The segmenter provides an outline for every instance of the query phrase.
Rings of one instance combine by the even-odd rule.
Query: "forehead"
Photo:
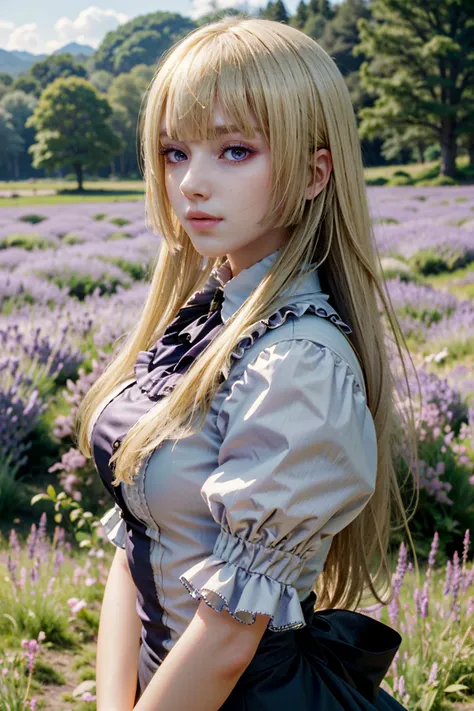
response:
[[[232,120],[226,117],[219,103],[217,102],[212,113],[212,123],[215,128],[222,128],[222,131],[218,131],[218,133],[225,133],[228,129],[232,132],[238,132],[238,128],[234,124]],[[164,137],[164,136],[168,135],[166,121],[166,116],[164,115],[160,124],[160,136]],[[255,119],[255,115],[251,111],[252,123],[256,130],[259,132],[256,120]]]

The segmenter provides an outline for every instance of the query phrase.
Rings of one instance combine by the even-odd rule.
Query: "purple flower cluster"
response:
[[[472,636],[468,635],[474,612],[474,566],[468,564],[468,553],[470,545],[470,530],[466,529],[464,537],[462,555],[457,550],[445,564],[444,581],[441,576],[442,568],[435,569],[436,558],[439,552],[439,534],[436,530],[432,540],[426,568],[420,586],[412,587],[413,577],[413,565],[408,560],[407,549],[404,543],[400,544],[396,569],[392,576],[393,595],[386,608],[379,604],[357,610],[380,620],[385,612],[391,626],[399,630],[403,638],[402,645],[395,656],[387,677],[396,697],[410,708],[410,700],[419,699],[420,688],[432,689],[437,686],[441,669],[444,673],[452,658],[443,657],[442,650],[431,643],[439,631],[441,645],[445,644],[450,654],[454,654],[453,638],[462,627],[468,631],[463,636],[463,629],[456,639],[462,638],[464,645],[456,650],[456,661],[462,663],[472,658]],[[419,674],[413,675],[411,667],[415,658],[423,658],[426,663],[419,666]]]
[[[8,477],[8,470],[12,481],[26,460],[25,454],[31,445],[28,441],[28,437],[36,425],[45,409],[45,405],[40,398],[38,389],[34,385],[32,377],[20,369],[20,358],[4,354],[0,359],[0,458],[4,478]],[[5,334],[0,331],[0,351],[5,349]]]

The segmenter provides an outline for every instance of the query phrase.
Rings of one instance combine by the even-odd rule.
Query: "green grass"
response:
[[[76,184],[74,181],[45,179],[39,179],[33,182],[18,180],[20,181],[0,181],[0,190],[11,190],[15,189],[30,190],[34,191],[35,189],[71,192],[75,190]],[[86,190],[96,191],[103,190],[107,191],[114,190],[116,187],[129,192],[142,192],[144,188],[143,180],[105,180],[85,180],[83,184]]]
[[[17,198],[0,198],[0,207],[21,207],[33,205],[49,205],[72,204],[81,204],[85,202],[96,202],[100,203],[107,202],[126,202],[143,200],[143,194],[137,193],[129,193],[120,196],[108,195],[89,195],[57,196],[28,196]]]
[[[0,191],[22,191],[29,190],[32,194],[10,198],[0,196],[0,206],[9,207],[15,206],[69,204],[88,202],[114,202],[143,200],[144,194],[144,183],[140,180],[125,180],[121,181],[97,180],[84,181],[84,193],[78,193],[74,182],[62,180],[49,180],[45,179],[33,182],[25,181],[8,181],[0,182]],[[35,190],[53,190],[57,193],[53,195],[36,195]]]

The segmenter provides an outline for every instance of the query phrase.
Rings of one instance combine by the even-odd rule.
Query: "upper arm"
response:
[[[126,550],[117,546],[116,549],[113,561],[114,564],[122,566],[129,574],[131,574],[128,562]]]
[[[254,624],[248,625],[235,620],[225,609],[219,613],[202,599],[194,616],[193,623],[206,637],[214,640],[217,648],[224,656],[230,652],[229,658],[221,661],[228,666],[230,671],[241,670],[251,661],[268,625],[270,619],[269,615],[257,614]]]

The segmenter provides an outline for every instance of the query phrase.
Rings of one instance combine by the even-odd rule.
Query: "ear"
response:
[[[322,148],[315,152],[313,158],[313,162],[309,170],[309,178],[306,191],[306,200],[313,200],[325,187],[329,179],[332,168],[332,158],[328,149]]]

